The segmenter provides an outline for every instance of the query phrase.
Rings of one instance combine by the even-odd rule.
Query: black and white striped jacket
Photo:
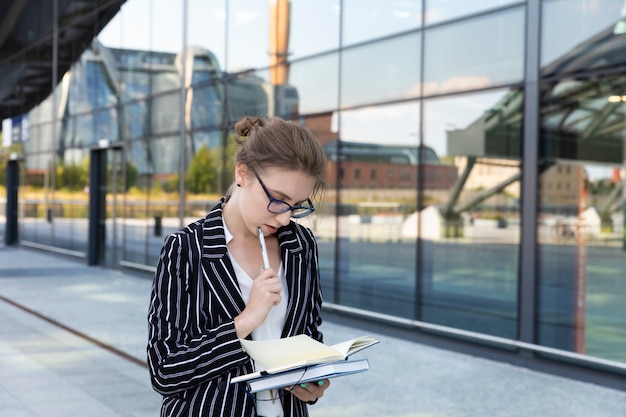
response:
[[[236,384],[230,384],[230,378],[254,371],[249,357],[243,351],[236,335],[234,319],[245,307],[232,264],[228,256],[222,219],[222,200],[204,218],[165,238],[154,279],[148,316],[149,332],[147,355],[153,389],[163,395],[161,416],[215,416],[250,417],[256,415],[254,399]],[[277,233],[289,293],[286,322],[281,337],[305,334],[321,341],[323,335],[319,332],[321,299],[317,245],[311,230],[293,222],[279,229]],[[306,405],[290,394],[281,390],[285,417],[308,416]]]

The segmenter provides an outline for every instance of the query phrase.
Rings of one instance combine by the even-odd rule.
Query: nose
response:
[[[276,218],[281,225],[281,226],[285,226],[288,225],[291,219],[291,211],[285,211],[287,212],[275,215]]]

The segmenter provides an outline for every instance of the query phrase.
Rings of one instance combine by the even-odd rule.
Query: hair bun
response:
[[[265,123],[263,119],[259,117],[246,116],[235,125],[235,130],[238,135],[246,137],[249,136],[252,131],[257,128],[264,127]]]

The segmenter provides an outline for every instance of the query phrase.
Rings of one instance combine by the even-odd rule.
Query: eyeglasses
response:
[[[315,208],[311,200],[307,199],[303,205],[299,206],[292,206],[289,204],[272,196],[266,186],[258,175],[254,169],[252,171],[258,180],[264,191],[269,199],[267,209],[270,213],[277,214],[281,214],[291,210],[291,218],[302,218],[312,213],[315,209]]]

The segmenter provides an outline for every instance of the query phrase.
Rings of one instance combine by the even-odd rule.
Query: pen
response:
[[[269,269],[270,267],[265,240],[261,227],[257,227],[257,233],[259,240],[260,243],[263,260],[263,269]]]
[[[270,268],[265,239],[261,227],[257,227],[257,235],[260,243],[263,260],[263,269],[268,269]],[[269,391],[272,403],[274,405],[276,397],[274,395],[274,390],[270,389]]]

